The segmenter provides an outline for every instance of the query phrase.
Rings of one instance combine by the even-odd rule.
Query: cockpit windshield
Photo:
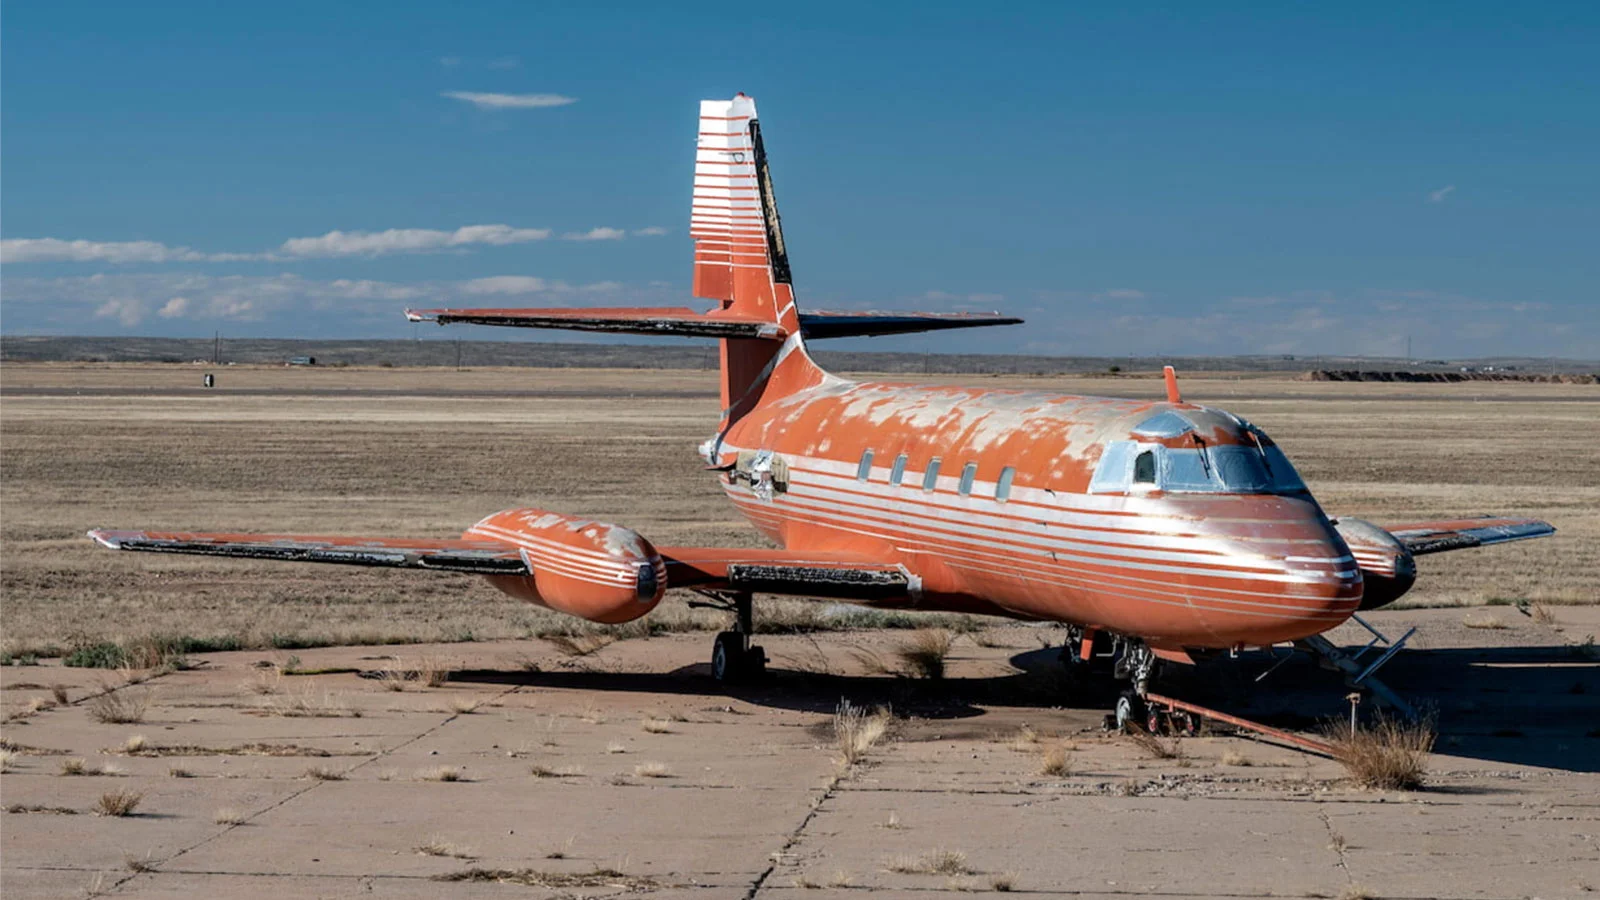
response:
[[[1249,443],[1209,445],[1194,437],[1194,446],[1174,447],[1146,439],[1182,436],[1191,430],[1177,414],[1169,411],[1139,425],[1132,433],[1137,439],[1108,442],[1090,485],[1090,493],[1118,493],[1147,486],[1167,492],[1200,493],[1295,494],[1307,489],[1285,454],[1252,424],[1239,422]]]

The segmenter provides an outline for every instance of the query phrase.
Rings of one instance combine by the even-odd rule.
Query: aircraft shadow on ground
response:
[[[1581,772],[1600,772],[1600,664],[1572,646],[1494,648],[1406,649],[1380,673],[1389,686],[1433,717],[1439,731],[1438,752],[1460,757]],[[469,670],[452,674],[457,681],[583,691],[701,696],[711,703],[728,698],[768,707],[825,714],[833,713],[843,699],[860,706],[889,705],[899,713],[932,719],[976,719],[995,706],[1110,710],[1119,686],[1109,678],[1070,679],[1060,665],[1057,647],[1019,653],[1009,659],[1016,672],[986,677],[962,677],[933,680],[886,675],[850,675],[803,670],[784,657],[773,661],[767,678],[749,685],[724,685],[711,680],[707,665],[697,664],[662,673],[605,671],[601,666],[551,671]],[[1307,654],[1297,653],[1260,682],[1255,681],[1275,661],[1262,652],[1169,669],[1155,688],[1162,693],[1284,728],[1310,730],[1348,718],[1347,691],[1339,674],[1322,669]],[[1360,710],[1371,714],[1370,700]]]

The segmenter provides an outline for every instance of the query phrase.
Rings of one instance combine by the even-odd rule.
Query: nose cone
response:
[[[1201,612],[1210,637],[1207,646],[1260,645],[1299,639],[1327,631],[1348,619],[1358,609],[1363,593],[1363,574],[1346,544],[1315,502],[1306,496],[1236,495],[1192,502],[1186,511],[1194,528],[1204,533],[1219,560],[1185,582],[1190,606]]]

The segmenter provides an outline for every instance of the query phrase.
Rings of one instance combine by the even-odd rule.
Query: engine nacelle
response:
[[[505,510],[488,517],[468,529],[463,536],[468,539],[489,539],[517,545],[532,575],[486,575],[496,588],[514,597],[594,622],[614,624],[630,621],[648,613],[658,604],[667,587],[666,568],[655,548],[637,532],[622,526],[573,517],[531,508]]]
[[[1381,607],[1394,601],[1407,592],[1415,583],[1417,571],[1413,555],[1399,540],[1382,528],[1364,520],[1342,517],[1333,524],[1348,546],[1363,574],[1364,590],[1360,609],[1364,611]]]

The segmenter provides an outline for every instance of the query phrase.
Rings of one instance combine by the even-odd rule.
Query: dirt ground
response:
[[[760,540],[722,497],[694,453],[718,415],[714,373],[697,371],[222,368],[217,389],[206,391],[195,366],[7,364],[0,371],[0,582],[8,654],[165,632],[253,646],[530,637],[571,623],[503,597],[475,578],[192,558],[133,557],[100,551],[82,536],[91,527],[331,532],[451,537],[489,512],[524,504],[625,523],[660,543],[748,546]],[[1434,385],[1310,383],[1258,378],[1183,378],[1186,397],[1244,415],[1275,435],[1329,512],[1391,523],[1479,512],[1543,516],[1561,529],[1554,539],[1422,558],[1420,583],[1402,603],[1428,605],[1521,601],[1543,604],[1596,603],[1600,567],[1600,390],[1592,386],[1497,384]],[[1151,379],[1056,379],[972,376],[973,383],[1149,397],[1161,388]],[[675,627],[714,627],[718,617],[688,612],[674,594],[651,619]]]
[[[108,553],[81,537],[93,526],[451,535],[492,510],[526,504],[623,521],[658,541],[748,545],[756,539],[721,498],[692,452],[717,415],[713,375],[697,372],[226,369],[211,392],[191,367],[7,365],[0,369],[0,604],[7,654],[158,634],[233,639],[253,650],[190,654],[164,675],[26,664],[0,667],[4,773],[0,785],[0,894],[12,896],[557,896],[764,897],[1006,892],[1080,896],[1581,897],[1600,889],[1600,605],[1600,393],[1588,386],[1329,384],[1185,377],[1186,397],[1246,415],[1281,441],[1329,511],[1387,522],[1482,511],[1544,516],[1561,530],[1548,540],[1427,557],[1411,602],[1443,608],[1379,611],[1370,620],[1390,635],[1419,628],[1383,678],[1436,715],[1441,735],[1424,790],[1400,793],[1358,790],[1333,762],[1220,731],[1179,741],[1179,756],[1160,759],[1100,730],[1104,690],[1064,697],[1052,672],[1059,629],[1002,623],[957,637],[942,682],[891,673],[907,632],[863,629],[763,636],[774,676],[756,687],[724,690],[705,675],[710,635],[627,632],[573,648],[536,636],[572,627],[465,577]],[[1167,692],[1302,730],[1347,711],[1338,679],[1298,657],[1256,682],[1272,661],[1256,653],[1177,673]],[[886,736],[852,765],[841,764],[832,721],[842,701],[894,711]],[[1134,396],[1159,390],[1150,380],[975,378],[970,381]],[[682,628],[716,628],[719,614],[689,611],[674,597],[653,615]],[[132,816],[94,814],[116,792],[140,795]],[[818,605],[758,605],[758,614],[782,622]],[[142,714],[121,725],[96,720],[111,705]],[[1347,625],[1334,640],[1359,646],[1365,634]],[[450,672],[437,687],[405,675]]]

